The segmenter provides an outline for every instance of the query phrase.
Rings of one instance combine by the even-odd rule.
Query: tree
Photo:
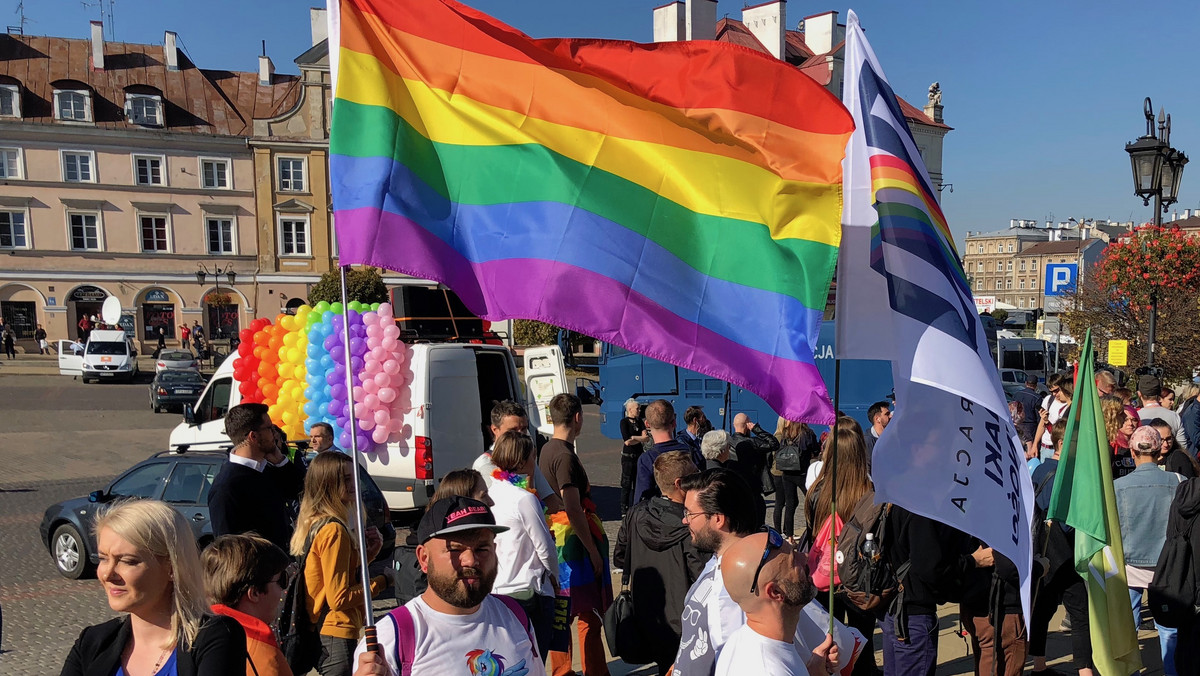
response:
[[[1192,369],[1200,360],[1200,325],[1195,321],[1200,307],[1200,242],[1190,238],[1177,228],[1159,228],[1147,225],[1135,229],[1128,238],[1109,245],[1096,264],[1085,272],[1082,283],[1068,299],[1070,306],[1064,316],[1064,322],[1072,335],[1081,338],[1087,329],[1091,328],[1098,344],[1111,339],[1129,339],[1129,366],[1135,367],[1146,363],[1149,323],[1152,297],[1157,296],[1158,304],[1155,364],[1162,367],[1168,381],[1190,377]]]
[[[998,326],[1002,327],[1009,317],[1009,314],[1007,310],[1001,308],[995,310],[990,314]]]
[[[538,321],[525,319],[514,319],[513,324],[513,339],[516,345],[552,345],[557,343],[559,327]]]
[[[364,303],[389,302],[388,291],[379,270],[371,267],[352,268],[347,271],[347,299]],[[310,290],[308,299],[309,305],[315,305],[321,301],[332,303],[341,301],[340,271],[335,268],[323,274],[320,280]]]

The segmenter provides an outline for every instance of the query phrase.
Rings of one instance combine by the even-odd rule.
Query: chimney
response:
[[[715,29],[718,0],[686,0],[686,36],[688,40],[715,40]]]
[[[653,42],[672,42],[686,39],[687,35],[685,2],[679,0],[653,9]]]
[[[103,24],[99,21],[91,21],[91,54],[92,66],[94,70],[104,70],[104,53],[105,47],[103,35]]]
[[[814,54],[818,55],[830,53],[835,46],[844,39],[845,27],[838,24],[838,12],[831,11],[825,13],[805,18],[803,22],[804,32],[804,42]]]
[[[315,46],[328,38],[328,15],[326,9],[318,8],[310,8],[310,20],[312,45]]]
[[[166,31],[164,38],[164,61],[168,71],[179,71],[177,41],[177,34],[172,31]]]
[[[274,67],[270,57],[264,54],[259,57],[259,85],[270,86],[273,81]]]
[[[761,4],[744,8],[742,12],[742,21],[769,53],[777,58],[782,59],[784,55],[786,15],[785,5],[786,0],[770,0]]]

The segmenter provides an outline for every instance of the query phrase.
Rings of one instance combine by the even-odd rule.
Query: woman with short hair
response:
[[[100,674],[107,676],[149,676],[173,674],[180,676],[224,676],[243,672],[246,667],[246,636],[236,620],[208,613],[200,561],[191,527],[182,515],[164,503],[152,500],[134,500],[115,503],[101,512],[95,524],[99,562],[97,574],[111,609],[123,616],[83,630],[68,655],[61,673],[65,676]]]

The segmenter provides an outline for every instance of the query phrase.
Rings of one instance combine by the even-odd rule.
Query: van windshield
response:
[[[86,349],[86,354],[107,355],[121,355],[123,356],[127,354],[125,342],[113,342],[88,342]]]

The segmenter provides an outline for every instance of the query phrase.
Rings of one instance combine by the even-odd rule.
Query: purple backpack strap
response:
[[[491,595],[502,602],[503,602],[514,615],[524,629],[530,641],[534,657],[540,659],[539,651],[539,647],[533,633],[530,621],[526,613],[517,600],[507,596],[501,595]]]
[[[395,661],[399,676],[411,676],[415,652],[415,628],[411,613],[406,606],[401,605],[389,612],[387,616],[391,619],[395,626],[396,631],[395,652]]]

